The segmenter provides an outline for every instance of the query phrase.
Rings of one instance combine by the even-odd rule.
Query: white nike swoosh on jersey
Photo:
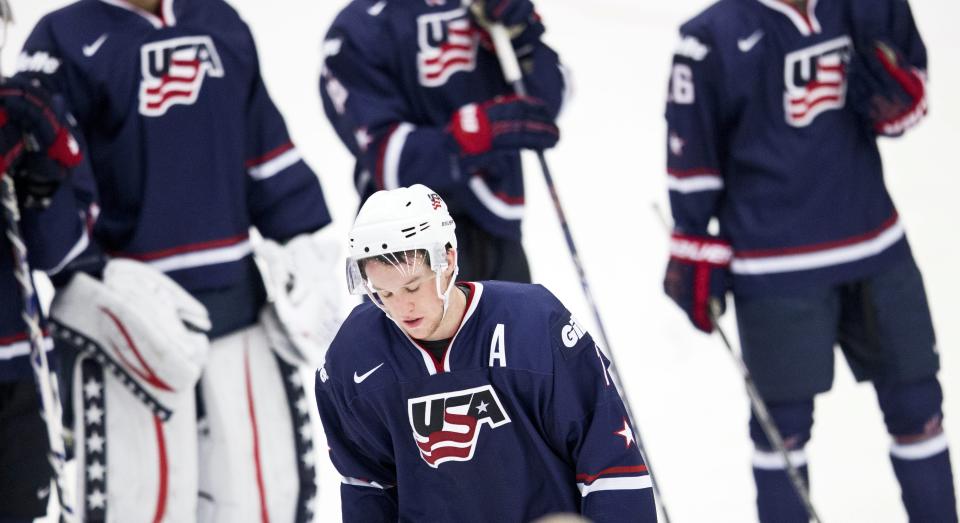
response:
[[[385,363],[382,363],[363,374],[358,376],[355,371],[353,379],[355,383],[358,384],[362,383],[365,380],[383,365]]]
[[[378,16],[387,5],[387,0],[382,0],[367,9],[367,13],[371,16]]]
[[[92,43],[88,45],[84,45],[82,49],[84,56],[88,57],[92,57],[100,48],[106,40],[108,38],[108,34],[105,33]]]
[[[752,34],[748,37],[743,39],[739,39],[737,43],[739,50],[745,53],[750,51],[760,40],[764,36],[764,32],[761,30],[757,30]]]

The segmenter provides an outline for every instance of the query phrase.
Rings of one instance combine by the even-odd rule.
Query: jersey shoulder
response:
[[[757,29],[757,5],[757,0],[719,0],[680,26],[680,35],[689,35],[705,40],[710,43],[716,43],[744,36],[743,32]]]
[[[382,311],[369,301],[356,306],[342,323],[325,356],[325,367],[330,376],[341,381],[350,380],[349,374],[359,365],[361,367],[368,361],[380,360],[376,354],[389,344],[389,330],[392,323]]]
[[[524,361],[534,370],[552,372],[556,355],[566,359],[577,355],[585,348],[593,346],[592,338],[572,314],[554,294],[542,285],[504,282],[483,282],[484,316],[487,322],[502,321],[508,326],[507,337],[512,339],[507,346],[519,348],[524,355]]]

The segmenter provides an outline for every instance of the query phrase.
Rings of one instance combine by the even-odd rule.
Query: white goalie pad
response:
[[[341,323],[340,307],[341,303],[338,283],[340,244],[327,231],[310,234],[302,234],[281,245],[271,240],[264,240],[254,247],[257,263],[263,278],[269,302],[261,313],[260,320],[274,349],[289,363],[317,368],[322,362],[325,352]]]
[[[76,415],[75,435],[77,491],[79,495],[75,506],[82,522],[139,523],[193,521],[197,510],[198,463],[195,394],[192,389],[166,398],[169,408],[175,412],[164,422],[163,416],[170,413],[155,405],[151,408],[129,390],[131,382],[100,364],[93,356],[85,355],[78,359],[75,370],[73,405]]]
[[[298,368],[289,364],[270,349],[263,327],[256,325],[215,340],[212,344],[208,365],[200,383],[203,415],[200,430],[200,497],[197,521],[201,523],[229,523],[249,521],[270,521],[299,523],[312,521],[316,492],[315,451],[312,440],[314,428],[309,415],[310,407]]]
[[[82,351],[97,354],[101,363],[114,365],[147,392],[162,402],[179,391],[192,390],[200,375],[209,347],[209,342],[203,331],[209,330],[210,322],[206,309],[196,300],[166,275],[144,264],[132,260],[116,259],[106,265],[102,282],[82,273],[77,274],[66,288],[57,293],[51,307],[51,316],[58,325],[55,334]]]

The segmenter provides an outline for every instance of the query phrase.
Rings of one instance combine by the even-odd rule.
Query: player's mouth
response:
[[[402,320],[403,324],[409,329],[413,329],[421,325],[423,321],[423,317],[408,320],[406,319]]]

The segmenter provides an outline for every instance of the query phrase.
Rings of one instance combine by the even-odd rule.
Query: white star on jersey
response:
[[[613,433],[624,438],[625,440],[626,448],[630,448],[631,444],[635,441],[634,434],[628,423],[624,417],[623,422],[623,428],[620,430]]]
[[[675,133],[671,132],[669,136],[669,148],[672,154],[676,156],[682,156],[683,152],[683,148],[685,145],[685,140]]]

